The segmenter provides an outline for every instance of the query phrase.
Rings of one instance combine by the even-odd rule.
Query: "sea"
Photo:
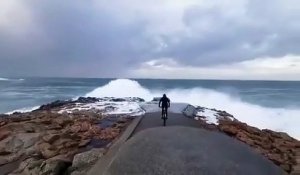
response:
[[[300,81],[256,81],[224,80],[177,80],[155,79],[112,79],[90,78],[0,78],[0,113],[7,113],[15,110],[28,111],[36,108],[42,104],[48,103],[57,100],[62,100],[73,99],[81,96],[100,97],[140,97],[150,102],[154,97],[159,97],[166,93],[172,102],[183,102],[198,106],[202,106],[226,111],[234,115],[235,118],[250,125],[263,129],[270,129],[281,132],[286,132],[295,138],[300,139]]]

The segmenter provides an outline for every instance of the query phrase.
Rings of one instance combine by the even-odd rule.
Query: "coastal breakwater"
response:
[[[1,115],[0,122],[0,174],[60,174],[64,173],[71,174],[79,174],[86,171],[103,155],[126,128],[131,121],[137,116],[143,115],[147,112],[158,110],[157,106],[157,102],[146,102],[142,99],[138,98],[83,98],[81,97],[76,100],[58,101],[41,106],[36,110],[30,112],[22,113],[17,112],[9,115]],[[299,141],[289,136],[285,133],[277,132],[269,130],[261,130],[243,123],[224,111],[194,106],[182,103],[172,104],[171,112],[183,112],[186,116],[200,123],[201,127],[206,129],[224,133],[245,143],[264,156],[289,173],[291,172],[296,164],[296,151],[300,145]]]

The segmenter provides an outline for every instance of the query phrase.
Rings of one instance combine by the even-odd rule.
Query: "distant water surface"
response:
[[[240,81],[208,80],[158,80],[152,79],[148,80],[144,79],[138,79],[137,82],[142,86],[149,90],[165,92],[163,90],[185,90],[197,88],[209,89],[235,97],[237,97],[246,102],[263,106],[276,108],[280,107],[295,108],[300,108],[300,82],[290,81]],[[58,99],[63,100],[85,95],[89,92],[97,88],[107,84],[113,79],[99,79],[77,78],[25,78],[23,79],[10,79],[0,80],[0,113],[8,112],[16,109],[35,106],[50,102]],[[121,86],[119,90],[123,90]],[[218,101],[222,99],[214,99]],[[199,99],[200,101],[206,99]]]

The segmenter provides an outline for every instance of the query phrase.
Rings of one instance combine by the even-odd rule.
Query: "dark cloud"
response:
[[[190,36],[181,36],[181,42],[174,43],[168,43],[169,47],[164,52],[165,56],[178,59],[184,64],[193,64],[206,66],[211,65],[227,63],[262,57],[281,57],[290,54],[300,55],[300,26],[297,20],[300,16],[300,12],[296,9],[282,9],[278,1],[263,1],[250,0],[246,7],[244,16],[225,17],[231,9],[225,10],[215,6],[207,9],[196,6],[186,10],[183,20],[188,28],[192,31],[194,31],[194,35]],[[208,26],[208,30],[202,30]]]
[[[38,29],[31,29],[26,34],[16,38],[7,36],[5,32],[0,32],[1,39],[0,44],[1,61],[0,70],[1,75],[18,75],[63,76],[121,76],[124,70],[126,70],[134,60],[141,56],[144,51],[142,47],[135,47],[135,43],[142,43],[142,38],[139,37],[144,30],[144,26],[138,22],[134,24],[123,24],[107,14],[105,11],[98,12],[92,5],[88,3],[68,1],[63,2],[55,0],[53,1],[30,1],[29,6],[35,23],[37,23]]]
[[[186,8],[181,20],[187,30],[180,31],[175,34],[157,33],[151,33],[153,27],[160,27],[151,24],[151,16],[146,13],[124,22],[128,9],[117,7],[106,7],[114,4],[107,3],[107,6],[100,7],[95,5],[94,1],[47,0],[35,1],[31,0],[21,1],[31,14],[33,24],[30,28],[19,29],[20,33],[11,33],[10,28],[0,27],[0,76],[73,76],[106,77],[126,76],[127,71],[135,68],[143,62],[154,59],[165,58],[171,58],[182,64],[189,65],[206,66],[224,63],[233,62],[267,56],[283,56],[287,54],[300,54],[300,26],[298,20],[300,16],[298,10],[288,7],[283,7],[280,0],[273,1],[269,0],[263,1],[251,0],[245,5],[244,13],[228,16],[230,12],[236,8],[233,3],[232,10],[218,5],[207,7],[194,5]],[[166,47],[156,49],[158,45],[156,38],[160,39]],[[290,4],[295,3],[300,4],[292,0],[288,0]],[[113,8],[120,8],[117,13]],[[177,38],[176,43],[173,38]]]

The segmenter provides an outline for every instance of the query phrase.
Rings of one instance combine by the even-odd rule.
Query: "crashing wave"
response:
[[[118,97],[139,97],[144,99],[147,101],[151,101],[153,97],[163,96],[162,94],[166,93],[172,102],[178,102],[187,103],[196,106],[204,106],[209,108],[213,108],[226,111],[234,116],[240,121],[245,122],[250,125],[263,129],[267,128],[275,131],[286,132],[293,136],[293,137],[300,138],[300,127],[298,126],[300,122],[300,109],[276,108],[269,108],[246,102],[235,96],[214,90],[197,87],[198,88],[184,89],[168,89],[164,91],[157,89],[148,89],[142,86],[136,81],[128,79],[116,79],[103,86],[99,87],[92,91],[86,94],[86,96],[97,97],[103,97],[107,96]]]

